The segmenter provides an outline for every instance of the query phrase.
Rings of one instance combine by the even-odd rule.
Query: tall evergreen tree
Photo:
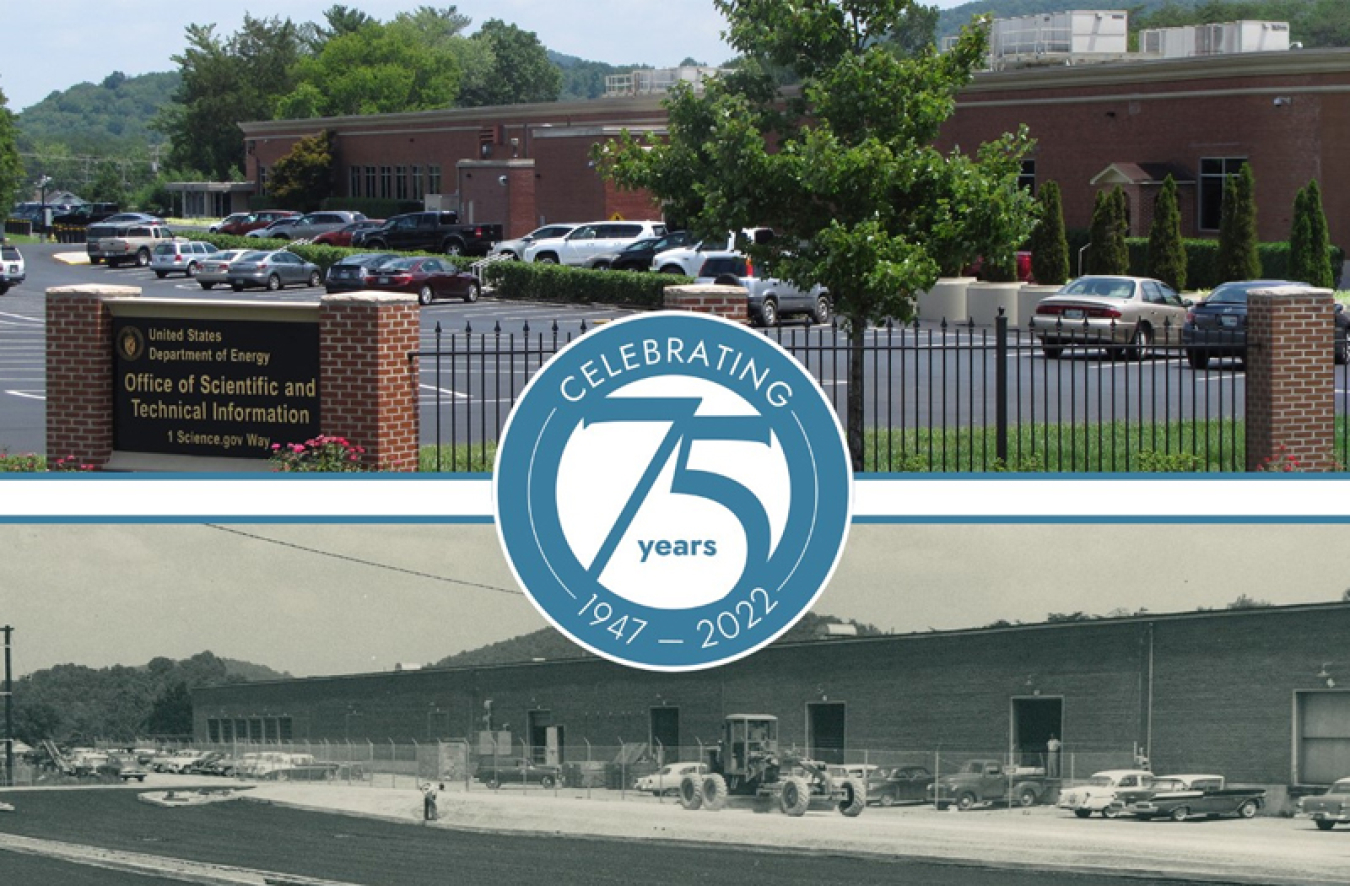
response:
[[[1295,196],[1289,242],[1288,279],[1295,281],[1307,281],[1311,274],[1311,238],[1312,234],[1306,207],[1307,192],[1306,188],[1300,188]]]
[[[1031,237],[1032,274],[1037,284],[1060,285],[1067,281],[1070,271],[1067,241],[1063,217],[1060,190],[1056,182],[1048,181],[1040,186],[1038,197],[1039,221]]]
[[[1166,178],[1156,200],[1149,238],[1147,274],[1168,284],[1179,292],[1185,289],[1187,274],[1187,258],[1181,233],[1177,188],[1174,178],[1169,174]]]
[[[1121,274],[1128,274],[1130,270],[1130,262],[1127,241],[1130,230],[1130,216],[1128,198],[1121,186],[1117,185],[1111,193],[1113,209],[1113,227],[1111,241],[1111,257],[1112,273]]]
[[[1327,222],[1323,208],[1318,182],[1313,178],[1305,188],[1305,214],[1308,220],[1309,269],[1308,276],[1302,279],[1314,286],[1325,288],[1334,287],[1334,270],[1332,266],[1331,246]]]
[[[1221,215],[1217,267],[1218,282],[1257,279],[1262,275],[1256,230],[1256,208],[1254,198],[1254,177],[1249,164],[1244,164],[1237,175],[1229,177],[1225,184]]]
[[[1124,240],[1125,228],[1123,210],[1124,193],[1118,186],[1113,192],[1101,191],[1097,193],[1091,225],[1091,245],[1088,251],[1088,274],[1125,274],[1128,270],[1128,253]]]

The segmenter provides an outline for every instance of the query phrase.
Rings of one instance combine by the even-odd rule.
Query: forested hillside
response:
[[[18,116],[20,151],[33,152],[39,145],[53,143],[64,145],[73,154],[113,155],[163,142],[165,136],[150,129],[150,123],[160,108],[169,102],[181,82],[178,72],[152,73],[132,78],[114,71],[100,83],[81,83],[61,92],[54,92],[40,102],[22,111]]]

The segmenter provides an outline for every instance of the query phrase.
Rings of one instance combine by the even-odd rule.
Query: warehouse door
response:
[[[653,707],[650,712],[650,734],[652,751],[658,763],[662,764],[679,761],[679,707]]]
[[[845,744],[845,705],[841,703],[810,703],[808,707],[808,745],[812,758],[826,763],[843,764]]]
[[[1034,697],[1014,698],[1012,702],[1012,760],[1016,765],[1043,767],[1052,776],[1058,775],[1058,753],[1052,759],[1050,743],[1052,739],[1063,742],[1063,698]]]
[[[1307,692],[1297,694],[1297,769],[1294,782],[1302,784],[1330,784],[1350,772],[1350,692]]]
[[[528,711],[528,737],[531,758],[534,762],[555,765],[562,761],[562,728],[553,722],[551,711],[545,710]]]

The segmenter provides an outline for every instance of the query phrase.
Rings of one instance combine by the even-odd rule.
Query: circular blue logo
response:
[[[638,315],[600,327],[565,347],[531,379],[508,419],[497,452],[493,483],[497,528],[509,564],[525,592],[549,621],[580,645],[612,661],[659,672],[703,669],[738,659],[768,644],[795,624],[819,596],[841,557],[851,517],[852,471],[847,449],[835,412],[812,376],[776,343],[738,324],[706,315],[674,312]]]

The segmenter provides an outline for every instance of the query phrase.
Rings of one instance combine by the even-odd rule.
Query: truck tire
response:
[[[798,776],[792,776],[783,780],[779,795],[780,808],[783,813],[791,817],[799,817],[805,814],[809,807],[811,794],[809,785],[805,779]]]
[[[962,811],[967,811],[973,808],[977,802],[977,798],[974,793],[967,791],[959,794],[955,800],[957,808]]]
[[[856,817],[861,814],[866,804],[866,793],[864,784],[852,779],[846,779],[841,782],[843,794],[837,805],[838,810],[844,817]]]
[[[710,811],[719,811],[726,805],[728,790],[724,777],[716,772],[704,777],[701,788],[704,808]]]
[[[465,243],[461,240],[457,238],[448,238],[442,245],[442,252],[447,255],[457,256],[465,254]]]
[[[1037,801],[1037,793],[1033,788],[1025,787],[1017,792],[1016,797],[1016,804],[1022,807],[1029,807],[1035,805]]]
[[[372,251],[384,251],[388,250],[388,246],[386,242],[380,239],[375,239],[367,242],[364,246]]]
[[[1248,819],[1252,818],[1257,814],[1258,805],[1255,800],[1247,800],[1238,808],[1238,814],[1241,818]]]
[[[148,249],[142,248],[136,253],[135,260],[136,267],[147,267],[150,263],[150,253]]]
[[[552,789],[555,785],[555,780],[550,776],[545,775],[540,778],[540,787],[545,790]]]
[[[703,803],[703,797],[701,781],[693,776],[685,776],[680,783],[677,794],[679,803],[685,810],[699,810]]]
[[[778,306],[775,299],[771,298],[766,298],[762,303],[760,308],[759,315],[760,325],[766,328],[772,328],[778,326],[779,322]]]
[[[1319,819],[1314,822],[1319,830],[1328,831],[1333,829],[1336,823],[1334,821],[1326,819]]]
[[[1075,809],[1074,813],[1078,818],[1085,819],[1089,818],[1091,814],[1091,810],[1085,809]]]

